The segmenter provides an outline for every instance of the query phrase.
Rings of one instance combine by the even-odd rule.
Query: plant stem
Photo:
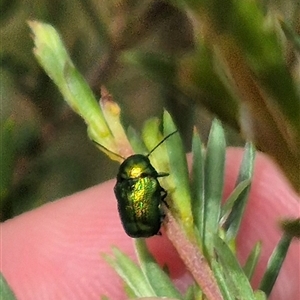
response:
[[[195,280],[199,285],[203,293],[206,295],[207,299],[214,300],[222,300],[223,297],[218,286],[213,273],[206,259],[197,246],[187,239],[185,234],[180,226],[172,215],[169,210],[166,210],[166,217],[167,221],[165,225],[166,234],[176,249],[186,266],[193,276]]]

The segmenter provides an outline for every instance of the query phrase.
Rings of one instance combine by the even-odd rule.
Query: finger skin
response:
[[[115,179],[46,205],[1,224],[1,270],[19,300],[46,299],[98,299],[102,295],[106,295],[111,299],[125,299],[122,282],[111,268],[102,258],[101,253],[111,253],[111,245],[115,245],[134,259],[133,240],[125,234],[119,219],[113,189]],[[256,287],[266,266],[267,259],[281,236],[278,227],[278,220],[283,217],[299,216],[299,198],[292,190],[283,176],[265,155],[258,154],[256,159],[255,174],[248,205],[238,240],[238,252],[240,260],[244,262],[255,242],[259,240],[263,241],[263,254],[253,282]],[[299,286],[299,254],[300,248],[299,241],[294,241],[291,247],[273,292],[271,299],[296,299],[300,293]],[[164,235],[151,238],[147,241],[151,250],[162,265],[167,264],[173,278],[180,289],[184,289],[190,280],[189,276],[173,248]],[[228,149],[226,164],[226,175],[224,197],[228,196],[233,189],[242,155],[242,149]]]

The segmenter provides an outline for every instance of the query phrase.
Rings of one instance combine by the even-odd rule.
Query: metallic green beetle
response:
[[[140,154],[135,154],[125,159],[120,166],[117,176],[117,181],[114,190],[118,203],[118,211],[125,231],[130,237],[139,238],[150,237],[159,233],[162,222],[164,218],[164,214],[161,205],[163,201],[167,206],[167,204],[164,200],[168,193],[161,187],[158,178],[161,177],[168,176],[168,173],[158,173],[153,166],[152,166],[148,157],[158,147],[168,138],[178,131],[175,131],[168,135],[149,152],[147,156]]]
[[[152,165],[148,157],[158,147],[168,138],[178,131],[175,131],[168,135],[149,152],[148,155],[136,154],[132,155],[125,159],[120,166],[114,191],[118,204],[118,209],[120,217],[124,230],[130,237],[139,238],[144,238],[159,234],[161,224],[164,218],[164,214],[161,205],[163,203],[167,204],[164,200],[168,193],[161,187],[158,178],[161,177],[168,176],[168,173],[158,173]]]
[[[152,166],[148,157],[140,154],[136,154],[127,158],[121,165],[117,177],[117,182],[114,189],[115,195],[118,201],[118,210],[125,232],[130,236],[136,238],[145,237],[149,237],[159,233],[159,232],[164,215],[162,210],[161,205],[167,195],[167,193],[160,185],[157,178],[160,177],[167,176],[167,173],[158,173],[153,166]]]

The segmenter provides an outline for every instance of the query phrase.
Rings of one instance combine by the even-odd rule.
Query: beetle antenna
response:
[[[153,151],[154,153],[154,149],[155,150],[167,139],[174,134],[178,132],[178,130],[175,131],[169,134],[160,141],[147,155],[148,158]]]
[[[101,144],[97,142],[94,140],[92,140],[93,142],[101,148],[109,153],[114,155],[124,160],[126,159],[122,156],[110,150]]]

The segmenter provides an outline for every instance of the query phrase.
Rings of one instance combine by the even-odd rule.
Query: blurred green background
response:
[[[229,1],[226,5],[221,1],[121,1],[95,0],[35,1],[1,0],[0,4],[1,100],[1,221],[5,220],[40,205],[115,177],[119,165],[110,160],[91,143],[87,137],[84,121],[78,117],[64,101],[54,84],[38,64],[32,52],[33,44],[27,20],[38,20],[51,24],[59,31],[73,61],[95,93],[96,97],[100,98],[100,87],[104,84],[122,108],[123,124],[141,130],[143,122],[153,116],[161,116],[164,107],[169,111],[178,125],[188,152],[193,126],[196,125],[205,142],[212,118],[217,116],[225,123],[228,145],[243,145],[245,136],[252,138],[260,150],[268,152],[277,160],[287,147],[292,154],[278,163],[299,166],[299,154],[293,150],[299,146],[299,130],[297,123],[299,108],[299,31],[300,26],[299,1],[240,1],[241,5],[237,5],[235,1]],[[245,79],[240,87],[237,79],[240,73],[232,67],[230,57],[223,46],[228,42],[228,49],[237,49],[245,63],[246,74],[250,70],[257,86],[266,101],[262,106],[249,100],[247,85],[252,85]],[[278,82],[286,88],[288,101],[284,103],[273,95],[284,94],[278,87]],[[283,136],[288,135],[280,129],[286,127],[290,135],[277,141],[277,132],[271,131],[274,122]],[[262,114],[252,120],[253,107],[258,108]],[[254,120],[258,127],[248,125]],[[258,122],[271,119],[268,124]],[[272,145],[265,142],[261,140],[272,141]],[[265,132],[264,137],[257,133]],[[277,72],[283,69],[283,74]]]

